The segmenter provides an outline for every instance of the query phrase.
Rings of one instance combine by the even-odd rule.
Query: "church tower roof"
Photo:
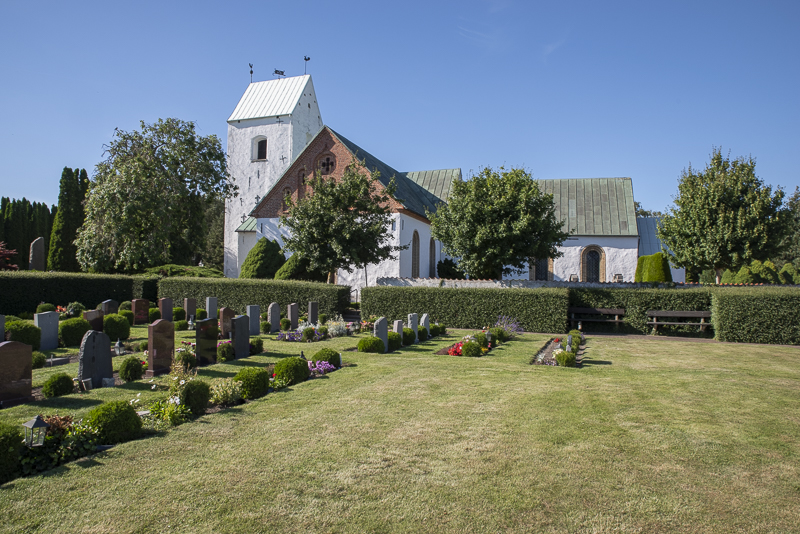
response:
[[[227,122],[242,120],[281,116],[292,114],[311,79],[311,75],[291,77],[252,83],[248,86],[233,112]],[[313,93],[313,84],[311,89]]]

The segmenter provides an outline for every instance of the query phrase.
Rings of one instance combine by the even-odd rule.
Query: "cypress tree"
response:
[[[81,271],[76,258],[76,248],[74,244],[78,226],[82,224],[83,216],[82,198],[83,190],[80,181],[80,176],[76,177],[71,168],[65,167],[62,172],[60,183],[59,200],[58,209],[55,217],[51,234],[51,244],[48,256],[48,270],[71,272]]]

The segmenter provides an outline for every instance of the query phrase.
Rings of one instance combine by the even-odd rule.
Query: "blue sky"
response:
[[[526,167],[536,178],[632,177],[636,199],[649,209],[663,209],[671,203],[681,171],[690,164],[703,168],[714,146],[757,158],[757,173],[766,183],[793,191],[800,181],[794,159],[800,152],[800,2],[525,2],[521,1],[279,2],[0,2],[0,142],[3,147],[2,196],[56,203],[62,167],[85,167],[91,174],[115,128],[138,129],[139,122],[171,117],[195,121],[201,134],[217,134],[225,145],[226,121],[249,82],[249,62],[255,65],[254,81],[271,79],[275,68],[302,75],[306,54],[325,123],[400,171],[460,167],[466,176],[484,166]]]

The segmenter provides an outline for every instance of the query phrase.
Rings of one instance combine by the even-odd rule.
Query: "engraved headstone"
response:
[[[251,305],[246,307],[247,313],[249,320],[249,336],[256,336],[260,334],[260,306],[256,305]]]
[[[59,341],[58,338],[58,331],[60,315],[58,312],[43,312],[34,315],[34,324],[41,329],[41,335],[40,350],[52,350],[58,348]]]
[[[146,372],[146,376],[151,378],[169,372],[173,362],[175,345],[174,326],[172,322],[163,318],[155,321],[148,326],[148,369]]]
[[[24,402],[33,401],[32,392],[32,346],[14,341],[0,342],[0,407],[5,407]]]
[[[572,350],[572,335],[569,335],[567,338],[566,350],[567,352],[571,352]]]
[[[401,320],[397,320],[393,322],[393,331],[402,335],[403,331],[403,321]]]
[[[218,328],[216,318],[210,318],[196,321],[196,341],[195,352],[198,362],[202,365],[208,365],[216,363],[216,354],[218,339]]]
[[[109,338],[105,333],[92,330],[89,330],[85,335],[80,346],[78,379],[83,380],[88,378],[92,379],[93,388],[98,388],[103,387],[103,378],[113,378],[113,370],[111,348],[111,343]]]
[[[422,315],[420,322],[421,326],[425,327],[429,335],[430,335],[430,324],[429,315],[426,313]]]
[[[29,251],[29,270],[45,271],[45,245],[43,237],[39,237],[31,243]]]
[[[111,299],[101,302],[101,311],[103,311],[104,315],[117,314],[119,310],[119,303],[116,301]]]
[[[374,322],[373,333],[374,336],[380,338],[384,344],[385,352],[388,352],[388,320],[384,317],[380,317]]]
[[[223,339],[228,339],[232,328],[231,321],[234,317],[234,313],[232,309],[223,307],[219,310],[220,314],[219,322],[220,326],[220,332]]]
[[[134,325],[147,324],[149,321],[149,301],[146,299],[133,299],[132,302],[132,311],[134,315]]]
[[[185,298],[184,301],[183,308],[186,313],[186,320],[189,320],[190,317],[195,316],[196,318],[196,299],[192,298]]]
[[[91,330],[99,331],[103,331],[103,319],[104,315],[101,310],[90,310],[82,312],[83,319],[89,322]]]
[[[173,310],[174,306],[173,299],[166,297],[159,299],[158,304],[161,317],[162,320],[173,322]]]
[[[319,307],[318,302],[310,301],[308,307],[308,322],[316,325],[318,322],[318,309]]]
[[[408,315],[408,321],[409,327],[414,331],[415,337],[415,343],[419,341],[418,332],[418,313],[413,313]]]
[[[250,322],[248,316],[240,315],[231,320],[232,330],[232,338],[234,349],[234,357],[237,359],[249,357],[249,336]]]
[[[209,318],[216,319],[218,315],[217,316],[218,301],[217,297],[206,297],[206,303],[207,317]]]
[[[290,329],[295,330],[298,328],[299,320],[299,307],[297,303],[291,303],[288,308],[288,317],[291,323]]]
[[[269,305],[268,310],[268,321],[271,326],[271,333],[279,331],[280,327],[280,306],[274,302]]]

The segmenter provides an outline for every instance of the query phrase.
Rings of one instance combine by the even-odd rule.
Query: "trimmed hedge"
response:
[[[15,341],[26,344],[31,345],[34,351],[39,350],[41,343],[41,329],[31,322],[20,320],[6,323],[5,328],[6,333],[10,341]]]
[[[90,323],[84,319],[80,318],[73,318],[60,322],[58,328],[58,336],[64,347],[80,346],[85,335],[91,328]]]
[[[341,367],[341,357],[340,353],[332,349],[328,348],[323,348],[313,355],[311,361],[325,361],[338,368]]]
[[[276,378],[287,381],[288,385],[294,385],[306,380],[310,377],[310,372],[307,361],[296,356],[281,359],[275,364],[274,371]]]
[[[220,307],[226,307],[244,311],[247,305],[260,305],[264,310],[273,302],[277,302],[283,310],[291,303],[298,303],[302,310],[311,301],[319,301],[319,312],[331,315],[344,310],[349,303],[350,287],[330,284],[294,281],[222,279],[180,278],[164,278],[159,283],[159,296],[169,297],[178,302],[185,298],[194,298],[201,302],[208,296],[216,296]]]
[[[108,314],[103,317],[103,330],[109,337],[111,341],[118,340],[127,340],[130,336],[131,325],[128,319],[120,314]]]
[[[137,438],[141,432],[142,422],[134,407],[124,400],[106,402],[91,410],[83,421],[99,431],[99,443],[104,444],[113,444]]]
[[[382,339],[374,336],[370,336],[361,339],[358,343],[357,350],[358,348],[358,352],[369,353],[375,353],[382,354],[385,352],[386,348]]]
[[[721,341],[757,343],[787,344],[796,345],[800,344],[800,322],[796,316],[800,307],[800,288],[776,288],[760,287],[758,288],[722,288],[713,290],[712,311],[712,320],[717,339]]]
[[[569,297],[568,289],[561,288],[513,289],[399,287],[367,287],[362,290],[361,299],[362,317],[375,316],[385,316],[390,323],[396,319],[405,319],[409,313],[427,313],[434,319],[454,328],[481,328],[489,324],[494,325],[500,315],[509,315],[517,319],[526,331],[541,332],[560,332],[565,330]]]

